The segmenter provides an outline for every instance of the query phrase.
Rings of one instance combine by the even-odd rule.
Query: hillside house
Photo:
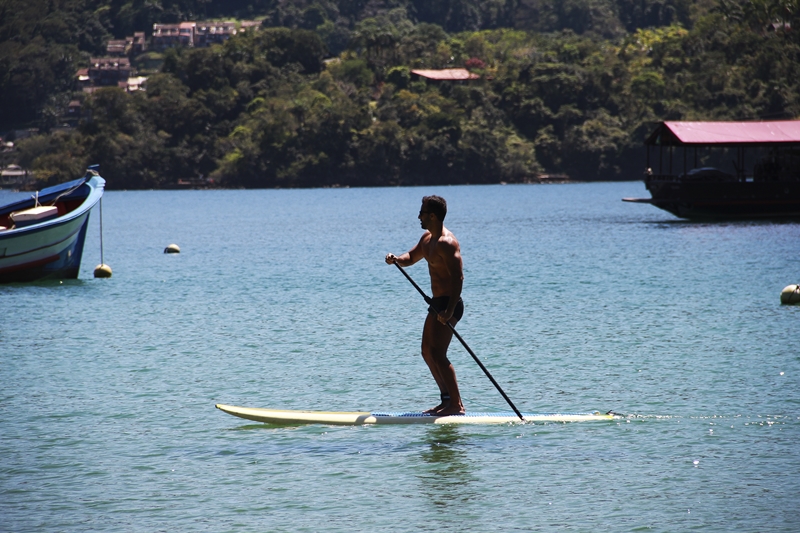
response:
[[[118,87],[121,88],[127,92],[145,91],[146,87],[147,77],[139,76],[135,76],[133,77],[129,77],[127,80],[118,82]]]
[[[130,46],[131,46],[131,54],[136,55],[144,53],[147,49],[147,40],[144,32],[135,32],[132,39]]]
[[[126,55],[127,51],[126,50],[127,40],[109,40],[107,44],[106,51],[107,56],[113,56],[118,57]]]
[[[417,69],[411,70],[412,79],[424,78],[424,79],[438,82],[443,81],[463,81],[479,79],[480,76],[471,72],[464,68],[452,68],[448,69],[433,70]]]
[[[243,21],[239,23],[231,21],[202,21],[198,22],[185,22],[178,24],[154,24],[153,28],[152,43],[153,47],[161,50],[172,47],[204,47],[222,43],[238,33],[260,28],[262,24],[260,21]]]
[[[195,39],[195,29],[197,24],[194,22],[184,22],[177,24],[153,24],[152,44],[155,49],[162,49],[180,46],[189,47],[193,47]]]
[[[117,86],[120,81],[126,81],[130,77],[131,71],[130,59],[123,57],[105,57],[101,58],[91,58],[90,65],[87,70],[88,84],[97,87]],[[80,82],[81,76],[81,70],[78,74]]]
[[[134,56],[143,53],[147,48],[147,43],[144,32],[136,32],[133,36],[129,36],[121,40],[109,40],[107,44],[106,51],[107,55],[116,57],[127,56]]]
[[[199,22],[195,29],[194,46],[199,47],[203,47],[222,43],[237,33],[236,22]]]
[[[241,21],[240,26],[237,32],[245,32],[249,30],[253,31],[258,29],[263,25],[262,21],[250,20]]]

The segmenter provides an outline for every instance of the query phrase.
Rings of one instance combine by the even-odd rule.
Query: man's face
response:
[[[420,211],[418,217],[420,221],[422,229],[428,229],[430,220],[433,215],[427,210],[425,202],[423,203]]]

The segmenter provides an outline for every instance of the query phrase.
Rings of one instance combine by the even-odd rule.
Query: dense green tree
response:
[[[85,12],[84,2],[77,0],[53,3],[42,0],[5,0],[0,3],[0,94],[2,98],[0,105],[0,130],[11,125],[21,126],[41,117],[45,107],[61,100],[58,95],[67,94],[72,88],[76,70],[89,53],[97,54],[102,50],[109,35],[100,24],[94,14]],[[57,110],[62,114],[66,111],[65,107]],[[43,127],[50,125],[46,119]]]
[[[165,175],[161,172],[165,167],[163,145],[161,138],[156,134],[140,109],[145,103],[143,95],[130,96],[118,88],[110,88],[97,91],[87,103],[92,120],[84,124],[81,129],[89,160],[100,165],[109,182],[109,187],[140,188],[160,187],[166,184]]]
[[[286,187],[526,181],[541,173],[564,173],[579,179],[638,179],[643,140],[658,120],[793,118],[800,116],[800,39],[799,0],[567,0],[455,0],[431,4],[409,0],[212,0],[138,1],[64,0],[60,2],[0,0],[0,131],[31,124],[46,130],[56,125],[71,97],[84,101],[85,119],[78,130],[41,135],[19,143],[18,157],[44,184],[74,176],[87,163],[100,163],[111,188],[161,187],[181,178],[207,176],[228,187]],[[138,25],[234,14],[254,18],[257,13],[267,21],[260,31],[244,33],[210,48],[166,50],[161,72],[149,76],[147,93],[129,94],[112,87],[85,96],[73,93],[74,72],[113,35],[130,34]],[[481,78],[464,82],[435,82],[413,75],[411,70],[467,66]]]

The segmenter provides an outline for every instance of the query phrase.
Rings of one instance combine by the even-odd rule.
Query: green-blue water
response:
[[[104,256],[114,272],[112,279],[92,279],[100,254],[98,211],[93,212],[80,280],[0,287],[0,531],[206,531],[210,532],[319,531],[800,531],[800,308],[779,305],[781,288],[800,281],[800,224],[765,222],[697,223],[681,221],[651,206],[621,203],[622,196],[647,196],[641,182],[540,186],[481,186],[395,189],[107,192],[103,202]],[[465,265],[465,316],[457,329],[522,411],[614,410],[629,416],[613,422],[465,427],[272,427],[240,420],[214,409],[215,402],[261,407],[334,410],[415,410],[437,404],[437,391],[418,353],[425,303],[395,268],[382,263],[386,252],[404,253],[420,236],[417,214],[422,195],[445,195],[451,208],[445,224],[460,238]],[[458,343],[450,347],[468,410],[508,410],[505,402]],[[408,272],[427,289],[426,267],[417,265]],[[161,253],[170,242],[182,247],[178,256]]]

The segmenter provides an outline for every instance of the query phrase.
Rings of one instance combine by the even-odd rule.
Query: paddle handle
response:
[[[447,323],[452,332],[464,347],[509,405],[521,420],[524,421],[523,416],[497,382],[456,330],[453,325],[448,322]],[[423,297],[428,305],[432,306],[432,299],[425,294],[425,293],[407,273],[400,265],[395,262],[394,264]],[[434,308],[435,311],[439,311]]]

